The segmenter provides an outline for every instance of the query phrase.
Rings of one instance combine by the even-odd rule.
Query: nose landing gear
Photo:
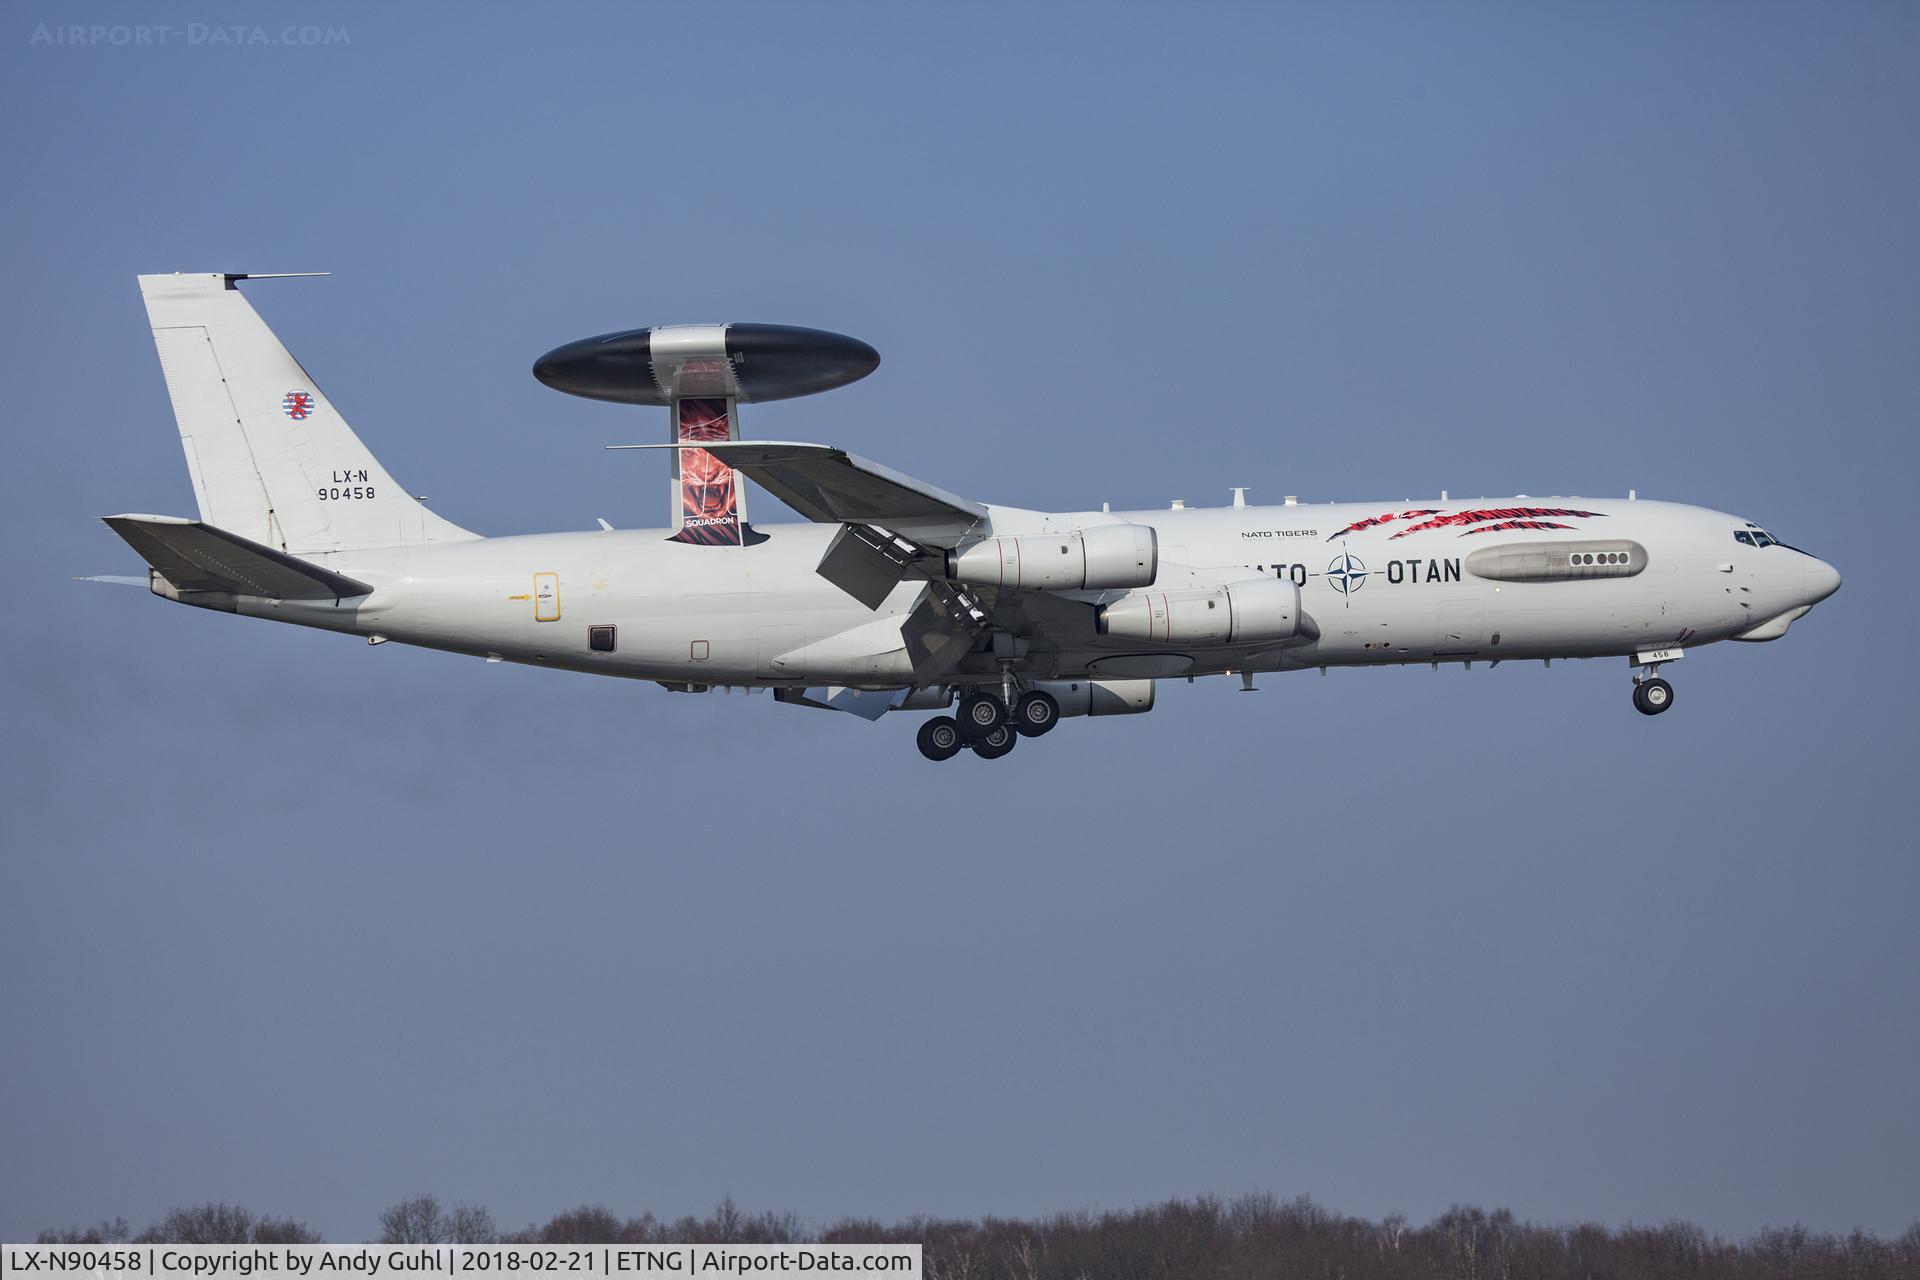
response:
[[[1633,703],[1640,712],[1647,715],[1656,715],[1665,711],[1672,705],[1673,691],[1669,682],[1659,678],[1650,678],[1636,683],[1633,692]]]
[[[1661,663],[1654,662],[1644,666],[1644,675],[1635,675],[1633,682],[1632,702],[1635,708],[1643,714],[1651,716],[1661,714],[1671,707],[1675,695],[1671,684],[1657,675]]]

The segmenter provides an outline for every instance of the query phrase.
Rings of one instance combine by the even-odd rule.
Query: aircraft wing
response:
[[[102,519],[179,592],[217,592],[274,599],[320,600],[353,598],[371,593],[372,587],[301,559],[202,522],[173,517],[142,515],[117,515]]]
[[[983,506],[843,450],[820,444],[771,441],[711,442],[694,444],[616,445],[612,449],[697,448],[714,454],[731,467],[746,474],[806,518],[818,522],[877,526],[904,533],[929,546],[953,546],[989,514]]]

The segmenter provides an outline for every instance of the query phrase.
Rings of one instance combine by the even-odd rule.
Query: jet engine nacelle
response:
[[[1097,526],[1062,534],[992,538],[947,553],[947,576],[954,580],[981,585],[1031,589],[1090,590],[1124,589],[1151,585],[1159,569],[1156,531],[1148,526],[1121,524]]]
[[[1299,587],[1287,580],[1263,578],[1232,583],[1213,590],[1135,591],[1099,609],[1096,624],[1100,634],[1154,643],[1196,645],[1253,644],[1275,643],[1293,639],[1300,631]]]
[[[1154,707],[1155,682],[1151,679],[1109,680],[1081,680],[1036,681],[1036,688],[1051,695],[1058,703],[1060,716],[1107,716],[1145,713]]]

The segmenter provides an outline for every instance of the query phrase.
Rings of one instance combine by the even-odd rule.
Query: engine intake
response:
[[[1125,589],[1148,586],[1156,579],[1158,568],[1157,535],[1152,527],[1127,524],[1097,526],[1062,534],[992,538],[947,553],[946,576],[953,580],[980,585],[1030,589],[1089,590]]]
[[[1275,643],[1293,639],[1300,631],[1299,587],[1290,581],[1264,578],[1232,583],[1214,590],[1134,591],[1097,611],[1097,628],[1100,634],[1152,643],[1206,645]]]

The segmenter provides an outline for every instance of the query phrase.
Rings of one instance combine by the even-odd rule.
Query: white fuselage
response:
[[[1160,584],[1272,577],[1298,584],[1304,633],[1285,644],[1200,646],[1125,640],[1097,633],[1093,606],[1120,593],[985,592],[998,631],[1031,637],[1020,670],[1027,679],[1158,677],[1343,665],[1625,655],[1663,646],[1693,647],[1758,631],[1767,639],[1839,585],[1833,568],[1793,548],[1736,541],[1747,522],[1709,509],[1651,501],[1516,498],[1064,514],[991,507],[993,534],[1026,534],[1124,521],[1153,527],[1160,543]],[[527,535],[313,556],[314,561],[375,587],[369,596],[337,602],[238,600],[242,613],[502,660],[687,685],[908,687],[916,682],[899,630],[927,588],[921,579],[906,579],[872,610],[814,572],[837,525],[762,525],[765,541],[746,547],[708,547],[668,541],[668,529]],[[1551,580],[1509,580],[1474,573],[1468,558],[1489,548],[1638,547],[1632,572]],[[1542,529],[1446,525],[1448,513],[1493,508],[1578,510]],[[992,683],[1001,677],[992,653],[981,651],[941,677],[946,684]],[[612,652],[592,649],[589,628],[614,627]]]

